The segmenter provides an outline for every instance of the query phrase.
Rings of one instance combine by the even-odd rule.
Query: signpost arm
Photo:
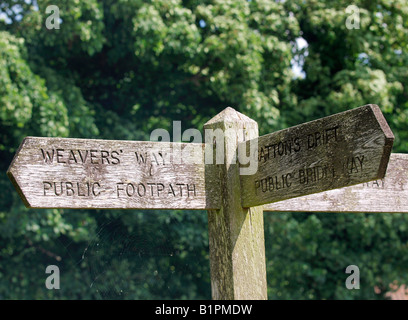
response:
[[[221,208],[217,210],[208,210],[209,244],[211,276],[212,298],[224,300],[243,299],[255,299],[260,300],[267,299],[265,252],[263,218],[263,206],[246,208],[241,208],[241,190],[239,165],[236,160],[238,143],[244,141],[258,137],[258,127],[255,121],[231,108],[227,108],[204,125],[206,139],[219,128],[224,134],[224,139],[217,139],[215,145],[207,144],[208,148],[213,148],[213,157],[220,150],[224,149],[224,164],[207,165],[205,170],[218,170],[219,178],[221,182]],[[216,148],[219,143],[223,143],[223,148]],[[206,149],[206,157],[211,150]]]

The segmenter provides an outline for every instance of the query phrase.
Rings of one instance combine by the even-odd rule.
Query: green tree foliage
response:
[[[408,8],[404,1],[353,1],[359,10],[359,29],[347,29],[346,22],[351,14],[346,11],[349,1],[312,0],[263,1],[127,0],[75,0],[53,1],[4,0],[0,6],[0,167],[5,172],[23,137],[29,135],[138,140],[148,140],[151,130],[161,127],[171,131],[172,120],[181,120],[183,128],[201,128],[203,123],[227,106],[231,106],[257,120],[262,134],[369,103],[376,103],[381,107],[396,136],[394,152],[408,152],[408,103],[406,86],[408,74]],[[184,211],[54,210],[27,210],[4,173],[0,181],[0,298],[119,299],[195,299],[210,298],[207,222],[205,212]],[[269,298],[274,299],[346,299],[381,298],[391,282],[407,283],[407,218],[403,215],[375,214],[273,214],[265,213],[265,229]],[[45,267],[54,264],[61,268],[61,290],[45,289]],[[361,274],[360,290],[347,290],[345,268],[351,264],[359,265]],[[59,29],[47,29],[45,25],[48,5],[58,5],[61,20]],[[305,77],[295,77],[292,66],[302,61]],[[308,47],[300,48],[296,40],[302,36]],[[382,290],[382,294],[374,294],[374,286]]]
[[[350,1],[288,1],[284,4],[296,17],[300,27],[301,35],[308,43],[308,47],[298,52],[297,59],[304,61],[305,77],[297,79],[293,85],[297,103],[281,112],[287,123],[292,125],[370,103],[374,103],[380,106],[396,137],[393,152],[407,152],[408,89],[406,85],[408,72],[407,62],[408,56],[407,45],[408,27],[407,23],[408,7],[404,1],[352,1],[358,11],[347,12]],[[265,214],[271,244],[275,249],[270,250],[268,270],[269,292],[271,298],[328,299],[370,299],[383,298],[382,294],[389,290],[389,284],[396,280],[406,284],[407,236],[406,227],[408,219],[405,215],[373,214],[304,214],[295,213],[276,216]],[[360,290],[347,290],[343,284],[348,275],[344,273],[346,267],[352,264],[359,266],[361,278]],[[359,29],[348,29],[346,23],[353,13],[358,15]],[[381,294],[374,294],[374,285],[381,289]]]

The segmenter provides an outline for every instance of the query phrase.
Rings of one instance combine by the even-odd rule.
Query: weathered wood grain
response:
[[[204,155],[204,144],[184,143],[152,142],[82,139],[27,137],[22,143],[7,173],[28,208],[89,208],[160,209],[216,209],[220,207],[219,179],[205,172]],[[205,176],[208,180],[206,185]]]
[[[408,154],[391,153],[390,159],[385,177],[382,179],[376,180],[353,186],[328,191],[286,200],[264,205],[264,211],[282,211],[305,212],[360,212],[369,213],[373,212],[384,213],[408,213]]]
[[[239,165],[235,161],[238,142],[258,137],[258,127],[256,122],[231,108],[227,108],[204,125],[204,130],[214,130],[221,129],[225,135],[225,139],[215,142],[224,144],[224,164],[209,166],[209,170],[218,172],[210,176],[218,176],[221,183],[220,193],[222,207],[218,210],[208,210],[209,241],[212,297],[216,299],[228,300],[237,299],[267,299],[266,270],[263,218],[262,206],[245,209],[241,208],[240,171]],[[208,143],[207,148],[217,147]]]
[[[241,175],[242,205],[246,207],[250,207],[357,184],[383,178],[386,170],[394,138],[390,129],[378,106],[374,105],[368,105],[269,134],[258,138],[258,171],[253,175]],[[246,141],[247,150],[253,141]]]

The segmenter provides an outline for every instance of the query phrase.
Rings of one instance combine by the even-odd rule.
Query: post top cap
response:
[[[205,123],[204,126],[207,126],[212,125],[218,123],[237,123],[235,122],[244,123],[257,124],[256,121],[241,113],[230,107],[227,107],[222,111]]]

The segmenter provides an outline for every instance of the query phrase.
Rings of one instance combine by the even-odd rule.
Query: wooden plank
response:
[[[408,213],[408,154],[396,154],[392,153],[389,162],[385,178],[357,185],[291,199],[264,205],[264,211],[288,211],[311,212],[361,212],[368,213],[372,212],[385,213]]]
[[[227,108],[204,125],[204,129],[214,130],[221,129],[225,135],[225,139],[216,142],[224,144],[223,164],[210,166],[209,170],[215,170],[221,182],[220,192],[223,206],[218,210],[208,210],[209,240],[212,298],[217,300],[248,299],[262,300],[267,299],[266,268],[265,255],[263,212],[262,207],[255,207],[244,210],[241,206],[240,176],[240,169],[234,158],[238,142],[258,137],[258,127],[256,122],[231,108]],[[208,144],[207,148],[216,148],[215,145]]]
[[[253,175],[241,175],[242,193],[242,206],[249,207],[264,204],[343,187],[383,178],[386,170],[394,138],[390,129],[378,106],[374,105],[368,105],[269,134],[258,138],[258,171]],[[249,144],[254,141],[246,141],[246,147],[249,151]]]
[[[163,209],[216,209],[220,207],[219,194],[219,179],[205,173],[204,155],[204,144],[107,140],[27,137],[22,143],[7,173],[28,208],[88,208]]]

